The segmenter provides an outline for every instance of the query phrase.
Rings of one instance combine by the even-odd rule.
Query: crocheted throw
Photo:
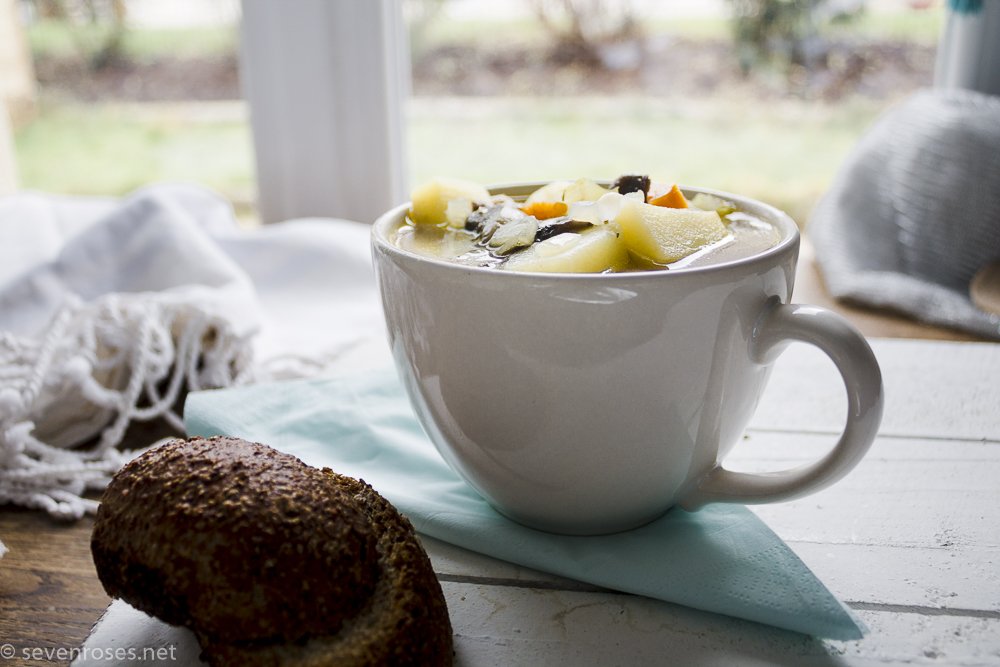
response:
[[[86,304],[75,299],[61,309],[41,339],[0,334],[0,502],[45,510],[55,518],[74,519],[97,510],[97,502],[81,497],[85,491],[104,488],[113,473],[136,453],[117,450],[130,421],[163,418],[183,433],[182,419],[174,411],[183,390],[228,386],[248,379],[252,352],[248,337],[234,335],[228,322],[201,310],[198,305],[163,302],[154,295],[111,295]]]
[[[58,197],[27,192],[0,199],[0,502],[38,509],[60,519],[72,520],[97,510],[93,492],[102,489],[121,465],[139,452],[119,448],[131,422],[162,419],[184,434],[179,409],[186,392],[250,382],[321,374],[340,368],[345,352],[355,352],[357,344],[374,340],[384,349],[384,330],[371,267],[368,225],[342,220],[296,220],[255,229],[242,228],[226,202],[213,193],[189,186],[157,185],[120,200]]]

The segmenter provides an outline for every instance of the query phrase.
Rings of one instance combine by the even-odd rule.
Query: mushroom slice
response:
[[[492,234],[487,244],[494,253],[504,255],[511,253],[515,250],[529,246],[534,242],[539,229],[539,221],[533,217],[527,216],[521,219],[509,221],[499,225]]]
[[[542,241],[562,233],[569,232],[578,232],[593,225],[590,221],[576,220],[568,216],[561,216],[544,220],[539,223],[535,241]]]

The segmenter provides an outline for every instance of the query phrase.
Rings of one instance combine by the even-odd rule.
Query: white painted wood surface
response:
[[[860,641],[827,641],[635,596],[607,591],[505,563],[430,539],[424,540],[448,599],[459,665],[807,665],[1000,665],[1000,381],[1000,344],[881,340],[872,343],[884,373],[888,401],[884,428],[862,464],[838,485],[802,500],[754,508],[757,513],[802,559],[834,593],[859,613],[871,631]],[[822,356],[803,346],[792,346],[779,362],[751,428],[730,459],[733,467],[750,470],[773,470],[810,460],[834,442],[845,408],[835,371]],[[149,636],[132,638],[133,645],[150,646]],[[93,646],[108,641],[108,634],[88,640]]]

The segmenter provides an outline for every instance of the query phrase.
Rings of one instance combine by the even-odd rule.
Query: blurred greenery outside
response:
[[[234,52],[238,47],[238,33],[234,27],[144,28],[128,28],[122,33],[121,54],[124,58],[142,61],[168,56],[182,58],[189,58],[224,55]],[[68,57],[77,55],[90,56],[108,37],[113,28],[105,23],[83,24],[71,24],[63,20],[41,19],[30,25],[27,32],[29,46],[34,57]]]
[[[852,146],[891,100],[850,97],[833,103],[790,97],[748,104],[736,92],[706,97],[623,95],[566,98],[414,96],[407,105],[409,183],[414,184],[437,175],[456,175],[487,183],[586,176],[612,177],[624,172],[644,172],[662,180],[736,191],[765,199],[789,211],[802,224]],[[42,88],[36,118],[15,133],[21,187],[64,194],[121,195],[153,181],[199,182],[231,200],[244,215],[251,215],[254,186],[253,157],[246,107],[241,101],[157,102],[85,102],[58,96]],[[230,28],[128,29],[122,34],[121,55],[139,62],[164,58],[232,56],[238,47],[237,29]],[[525,20],[498,22],[435,20],[421,36],[420,49],[471,41],[488,28],[491,41],[547,39],[540,24]],[[853,35],[901,38],[933,45],[941,29],[942,10],[891,15],[864,15],[849,27]],[[102,41],[101,27],[91,33],[54,21],[40,21],[27,29],[34,58],[83,56]],[[649,34],[675,34],[690,38],[723,38],[731,32],[727,20],[692,19],[648,24]]]

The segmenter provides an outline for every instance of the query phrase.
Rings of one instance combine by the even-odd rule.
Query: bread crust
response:
[[[262,444],[226,437],[176,440],[148,452],[123,467],[106,490],[96,518],[91,547],[98,575],[108,594],[166,622],[190,628],[198,638],[205,658],[213,665],[444,665],[452,663],[452,632],[441,587],[409,521],[365,482],[311,466]]]

